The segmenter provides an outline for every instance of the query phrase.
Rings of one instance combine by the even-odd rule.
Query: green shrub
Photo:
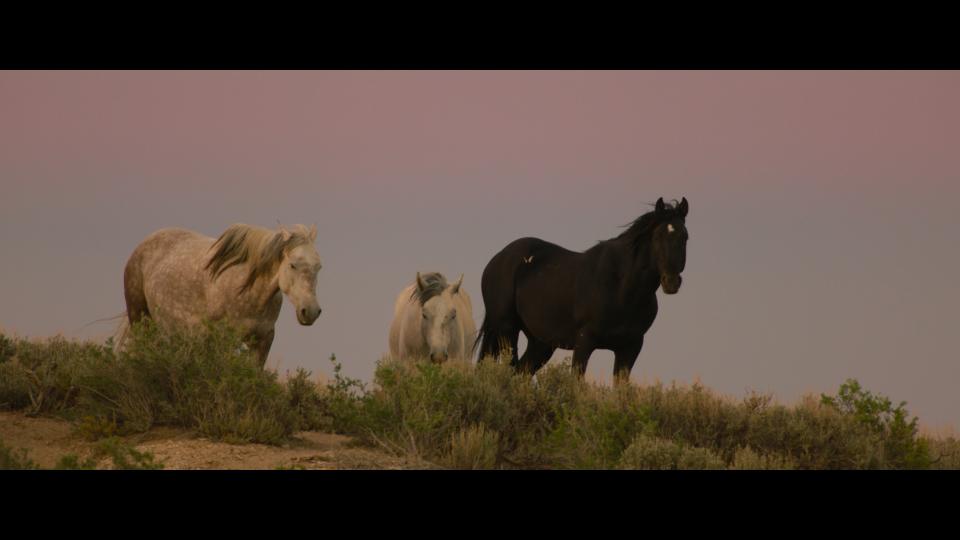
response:
[[[738,449],[731,464],[730,469],[741,470],[789,470],[795,468],[793,460],[786,456],[775,454],[761,454],[748,447]]]
[[[630,445],[625,449],[616,468],[625,469],[654,470],[693,470],[726,469],[726,464],[723,459],[707,448],[685,446],[676,442],[645,434],[641,434],[634,438]]]
[[[840,387],[837,396],[823,395],[821,399],[823,404],[836,409],[846,415],[851,416],[879,437],[881,458],[879,465],[885,468],[925,469],[930,467],[931,463],[927,442],[917,436],[918,419],[915,417],[908,421],[908,412],[905,408],[907,402],[902,402],[894,408],[890,399],[884,396],[874,394],[862,388],[856,380],[850,379]]]
[[[27,450],[22,448],[18,450],[8,447],[0,440],[0,470],[27,470],[39,468],[36,463],[29,459]]]
[[[450,449],[442,462],[448,467],[455,469],[494,469],[498,463],[499,445],[500,435],[494,431],[487,430],[482,424],[461,429],[452,435],[449,443]]]
[[[131,445],[116,437],[111,437],[102,440],[94,447],[92,456],[82,461],[76,454],[66,454],[60,458],[54,468],[65,470],[86,470],[95,469],[100,460],[109,458],[114,469],[163,469],[163,464],[156,461],[151,453],[138,451]],[[21,469],[28,469],[35,470],[40,468],[37,464],[28,458],[28,454],[26,449],[13,450],[0,442],[0,470]]]
[[[568,366],[549,366],[534,378],[514,372],[508,365],[492,362],[476,365],[451,362],[440,365],[425,361],[399,361],[384,359],[377,365],[374,389],[356,398],[354,408],[345,408],[351,416],[338,418],[336,423],[340,431],[410,458],[465,466],[479,453],[478,463],[485,467],[612,467],[635,434],[650,429],[645,412],[638,404],[634,393],[587,384],[572,375]]]
[[[303,368],[298,368],[294,376],[287,379],[284,384],[286,389],[288,402],[297,420],[296,430],[300,431],[309,430],[324,430],[330,428],[330,419],[327,413],[327,404],[321,391],[315,383],[310,380],[311,373]]]
[[[929,449],[931,461],[931,468],[939,470],[960,470],[960,441],[951,436],[944,438],[924,438],[925,444]]]
[[[139,451],[131,445],[116,436],[99,441],[96,446],[91,461],[81,463],[81,468],[88,464],[101,459],[108,458],[112,461],[113,469],[134,470],[157,470],[165,468],[163,463],[156,461],[152,453]]]
[[[338,408],[326,406],[336,430],[412,458],[443,462],[450,459],[451,441],[459,436],[467,446],[467,431],[481,425],[498,436],[497,467],[554,468],[666,467],[677,468],[793,468],[804,469],[921,468],[931,464],[930,441],[916,437],[915,420],[907,422],[903,405],[897,408],[847,383],[836,400],[805,398],[793,407],[773,404],[771,396],[752,394],[740,401],[718,396],[697,383],[691,387],[623,385],[611,388],[587,383],[571,375],[568,365],[548,366],[534,378],[515,374],[503,363],[487,362],[475,366],[451,363],[443,364],[385,359],[378,364],[371,392],[356,389],[347,394],[344,381],[336,382],[326,396],[337,395]]]
[[[322,423],[319,392],[306,378],[309,374],[300,372],[286,384],[279,383],[276,373],[261,369],[253,354],[244,347],[237,331],[226,323],[210,323],[192,332],[166,332],[147,319],[130,329],[124,352],[116,353],[108,346],[68,341],[58,337],[42,342],[16,341],[14,356],[0,365],[0,406],[33,414],[47,413],[78,421],[77,430],[89,440],[145,431],[156,425],[192,428],[209,437],[234,442],[256,442],[279,444],[299,429],[314,429]]]
[[[341,374],[342,366],[337,360],[335,354],[332,354],[329,359],[333,367],[334,377],[321,391],[321,401],[323,413],[327,418],[327,424],[332,431],[339,433],[350,433],[354,434],[363,429],[363,404],[365,400],[366,392],[365,386],[360,380],[347,377]]]
[[[85,364],[77,378],[80,394],[81,409],[90,414],[115,418],[123,433],[144,431],[156,424],[195,428],[208,437],[234,442],[259,442],[278,444],[297,430],[299,423],[297,413],[291,406],[284,386],[279,383],[275,372],[262,370],[251,352],[245,350],[237,331],[225,323],[207,324],[195,332],[185,333],[165,332],[147,319],[131,328],[125,350],[117,355],[109,354]]]
[[[57,470],[96,470],[97,460],[91,457],[84,460],[82,460],[75,454],[70,453],[65,455],[60,458],[54,467]]]
[[[703,386],[621,385],[611,388],[585,382],[572,374],[568,363],[548,366],[533,377],[515,373],[506,363],[490,361],[479,364],[383,360],[377,364],[372,388],[341,374],[341,366],[332,355],[334,378],[324,386],[316,385],[302,368],[281,383],[274,371],[261,369],[251,352],[246,351],[236,330],[225,323],[212,323],[187,333],[165,332],[148,320],[131,328],[124,352],[116,353],[108,346],[53,338],[42,342],[0,337],[0,408],[22,410],[30,414],[53,414],[75,421],[78,433],[89,440],[104,440],[161,425],[192,428],[209,437],[230,442],[282,443],[299,430],[333,430],[409,458],[463,468],[716,468],[722,465],[741,469],[956,468],[960,453],[955,440],[938,440],[917,436],[917,418],[910,418],[902,402],[896,408],[888,398],[865,391],[854,379],[842,384],[836,396],[807,397],[793,407],[774,404],[771,396],[752,394],[739,401],[718,395]],[[66,460],[64,466],[81,467],[86,462]]]
[[[0,363],[0,410],[23,410],[28,408],[31,404],[31,386],[26,374],[15,361],[9,362]]]
[[[641,401],[641,395],[637,387],[625,385],[609,388],[584,384],[573,395],[573,400],[559,405],[560,414],[546,442],[551,460],[556,466],[584,469],[603,469],[615,467],[625,450],[638,435],[653,433],[655,426],[646,407]]]
[[[14,356],[16,348],[15,347],[15,342],[0,332],[0,365],[6,362]]]
[[[331,409],[336,419],[335,424],[340,432],[350,434],[416,460],[422,459],[440,461],[448,454],[452,437],[462,430],[481,425],[487,430],[498,433],[499,460],[528,464],[540,462],[542,449],[535,444],[550,430],[550,419],[557,416],[557,411],[548,410],[555,397],[537,391],[527,377],[515,374],[509,366],[487,363],[475,367],[465,363],[450,362],[442,365],[425,362],[383,360],[377,365],[374,389],[357,398],[355,406],[340,408],[348,413],[347,417],[338,417],[336,410]]]
[[[676,468],[683,450],[679,444],[673,441],[647,435],[640,435],[635,438],[623,453],[618,465],[619,469],[656,470],[672,470]]]
[[[677,463],[677,470],[711,470],[726,469],[726,464],[723,459],[711,450],[707,448],[699,447],[685,447]]]
[[[5,375],[11,376],[11,383],[4,384],[5,392],[11,392],[13,396],[12,402],[26,409],[27,414],[39,414],[60,413],[75,406],[77,395],[76,378],[78,370],[85,363],[109,353],[102,345],[69,341],[60,336],[43,341],[32,341],[21,339],[16,342],[14,356],[4,364]],[[25,391],[28,403],[24,403],[23,395]]]
[[[115,418],[111,417],[87,415],[83,417],[75,424],[74,429],[77,434],[83,439],[89,441],[94,441],[115,436],[118,432],[118,427]]]

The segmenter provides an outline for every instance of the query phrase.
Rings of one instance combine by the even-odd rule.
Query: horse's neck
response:
[[[619,255],[621,259],[621,265],[619,271],[620,291],[621,295],[627,302],[632,303],[641,299],[655,294],[660,282],[659,274],[652,256],[651,242],[646,242],[636,249],[628,242],[619,242],[610,248],[619,250]]]
[[[280,291],[279,284],[279,265],[278,270],[262,276],[253,283],[250,288],[240,294],[245,298],[247,304],[255,306],[259,309],[267,307],[274,299]],[[238,273],[238,280],[235,285],[238,289],[246,279],[249,271],[249,266],[243,265],[242,272]],[[236,291],[235,287],[230,291]]]
[[[280,292],[279,281],[279,273],[275,271],[272,275],[264,276],[257,280],[251,288],[250,292],[256,299],[259,305],[267,306]]]

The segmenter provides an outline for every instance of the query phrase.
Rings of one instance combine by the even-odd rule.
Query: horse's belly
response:
[[[568,349],[573,349],[576,328],[566,320],[527,317],[523,321],[523,328],[529,337],[557,348]]]
[[[522,326],[528,336],[557,348],[572,349],[576,328],[570,301],[561,294],[552,294],[548,291],[534,288],[524,292],[518,291],[517,298],[517,310],[521,320]]]
[[[207,312],[204,291],[201,283],[184,272],[178,271],[173,268],[158,268],[157,272],[150,278],[146,279],[144,285],[144,293],[151,316],[159,322],[170,321],[186,325],[196,325],[209,315]]]

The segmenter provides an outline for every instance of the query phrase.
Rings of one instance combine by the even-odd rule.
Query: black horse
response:
[[[644,336],[659,310],[655,292],[660,286],[668,294],[676,294],[681,284],[680,274],[684,269],[688,234],[685,226],[688,204],[685,197],[679,204],[667,205],[660,197],[653,211],[639,217],[619,236],[599,243],[581,254],[537,238],[521,238],[509,244],[491,259],[482,275],[482,292],[486,313],[474,347],[480,344],[480,361],[489,356],[497,357],[509,346],[511,365],[532,375],[547,362],[557,348],[573,349],[573,371],[583,376],[590,356],[595,349],[608,349],[615,353],[615,380],[627,379],[643,344]],[[521,359],[517,357],[518,336],[521,331],[527,336],[528,346]]]

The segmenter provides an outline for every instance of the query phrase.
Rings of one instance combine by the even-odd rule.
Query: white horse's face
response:
[[[316,296],[317,275],[322,266],[319,255],[313,244],[303,244],[289,250],[282,261],[278,276],[280,288],[283,294],[295,305],[298,323],[307,326],[312,325],[321,312]]]
[[[449,358],[451,350],[455,348],[460,338],[458,331],[459,327],[458,316],[454,301],[454,295],[459,294],[460,282],[450,286],[442,293],[430,299],[423,305],[421,325],[423,335],[429,348],[430,359],[435,362],[444,362]]]

